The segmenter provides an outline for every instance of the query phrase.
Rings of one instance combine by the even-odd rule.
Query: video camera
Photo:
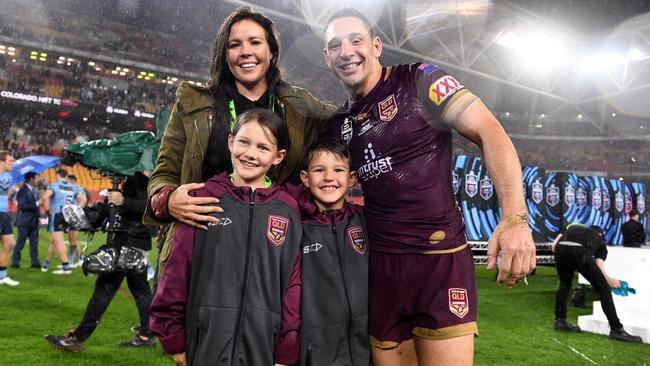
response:
[[[111,233],[128,230],[123,227],[119,208],[112,204],[108,203],[107,197],[103,202],[99,202],[82,208],[72,204],[67,204],[63,207],[62,212],[64,219],[69,226],[76,230],[90,232],[102,231]],[[113,186],[110,191],[118,191],[120,182],[124,181],[125,176],[110,173],[102,175],[111,177]]]

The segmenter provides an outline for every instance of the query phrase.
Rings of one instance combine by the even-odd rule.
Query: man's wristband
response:
[[[172,186],[168,186],[161,189],[151,197],[150,205],[153,211],[155,217],[159,220],[165,222],[169,222],[173,221],[173,217],[169,214],[168,205],[169,196],[176,188]]]
[[[528,226],[528,216],[527,212],[522,214],[517,214],[511,217],[510,218],[506,223],[506,228],[510,228],[517,225],[521,225],[524,224]]]

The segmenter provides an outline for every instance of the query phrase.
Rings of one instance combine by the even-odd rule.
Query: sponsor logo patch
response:
[[[546,190],[546,202],[550,207],[554,207],[559,203],[560,199],[560,194],[558,186],[557,188],[554,184],[550,184],[552,185]]]
[[[438,106],[442,104],[448,97],[458,90],[463,87],[454,77],[449,75],[445,75],[434,82],[430,85],[429,90],[429,96],[430,100],[434,102]]]
[[[460,318],[464,318],[467,314],[469,310],[469,303],[468,299],[467,290],[463,288],[450,288],[448,292],[449,302],[449,309],[452,313]]]
[[[473,171],[470,171],[470,173],[465,175],[465,190],[469,197],[471,198],[475,196],[478,190],[477,186],[478,180],[478,178],[476,174],[475,175]]]
[[[281,246],[285,242],[289,224],[289,220],[283,217],[274,215],[269,215],[268,218],[267,233],[267,237],[274,246]]]
[[[532,184],[532,199],[536,204],[540,204],[543,199],[543,186],[540,182],[539,179]]]
[[[366,163],[357,169],[359,179],[363,181],[376,178],[383,174],[393,170],[392,167],[392,157],[388,156],[383,158],[375,154],[372,143],[368,143],[367,148],[364,149],[364,158]]]
[[[353,125],[352,118],[348,116],[349,117],[346,117],[342,125],[341,126],[341,138],[344,142],[345,144],[349,144],[352,138],[353,134]]]
[[[609,210],[611,206],[610,196],[609,192],[603,191],[602,194],[602,201],[603,211],[609,211]]]
[[[645,199],[643,195],[641,194],[640,193],[637,197],[637,212],[642,213],[646,212],[645,211]]]
[[[493,185],[492,181],[487,174],[483,179],[480,180],[480,196],[485,200],[489,200],[493,195]]]
[[[218,217],[217,222],[210,222],[206,225],[209,226],[226,226],[232,223],[232,221],[230,218],[226,217],[224,218],[219,218]]]
[[[323,245],[317,242],[314,242],[314,243],[307,245],[303,247],[303,254],[314,253],[321,249],[323,246]]]
[[[378,103],[378,105],[380,120],[387,122],[391,121],[394,118],[398,111],[398,106],[393,93],[391,95],[382,101]]]
[[[363,229],[358,226],[353,226],[347,230],[353,249],[360,254],[365,254],[367,247],[364,235]]]

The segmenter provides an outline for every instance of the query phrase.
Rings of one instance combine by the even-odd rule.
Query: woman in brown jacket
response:
[[[156,167],[150,178],[148,189],[149,199],[144,219],[146,224],[159,224],[180,221],[197,228],[205,228],[205,223],[216,220],[208,213],[220,211],[219,207],[209,204],[218,202],[217,198],[195,198],[188,195],[189,191],[203,187],[202,181],[231,167],[227,144],[227,137],[238,114],[257,107],[271,109],[288,122],[290,142],[284,164],[278,169],[276,178],[282,183],[286,182],[299,183],[299,163],[305,152],[324,128],[335,107],[320,101],[303,89],[293,86],[282,80],[278,65],[280,54],[280,41],[274,23],[264,15],[247,7],[239,7],[225,20],[216,36],[212,57],[211,78],[206,88],[183,82],[177,90],[177,100],[164,133]],[[169,240],[165,240],[160,259],[162,267],[171,250]],[[172,237],[174,228],[172,224],[166,238]]]

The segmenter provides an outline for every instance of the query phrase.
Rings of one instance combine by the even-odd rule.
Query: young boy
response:
[[[300,276],[292,275],[298,283],[292,283],[283,310],[283,325],[291,327],[283,329],[276,351],[276,362],[283,364],[296,364],[298,360],[298,348],[300,352],[300,365],[370,365],[370,349],[367,328],[368,254],[365,224],[361,215],[362,208],[345,201],[345,194],[356,182],[356,172],[350,170],[350,154],[347,148],[340,140],[326,139],[317,142],[312,146],[305,159],[301,176],[304,187],[292,187],[299,199],[303,224],[302,249]],[[298,347],[298,332],[300,341]]]

